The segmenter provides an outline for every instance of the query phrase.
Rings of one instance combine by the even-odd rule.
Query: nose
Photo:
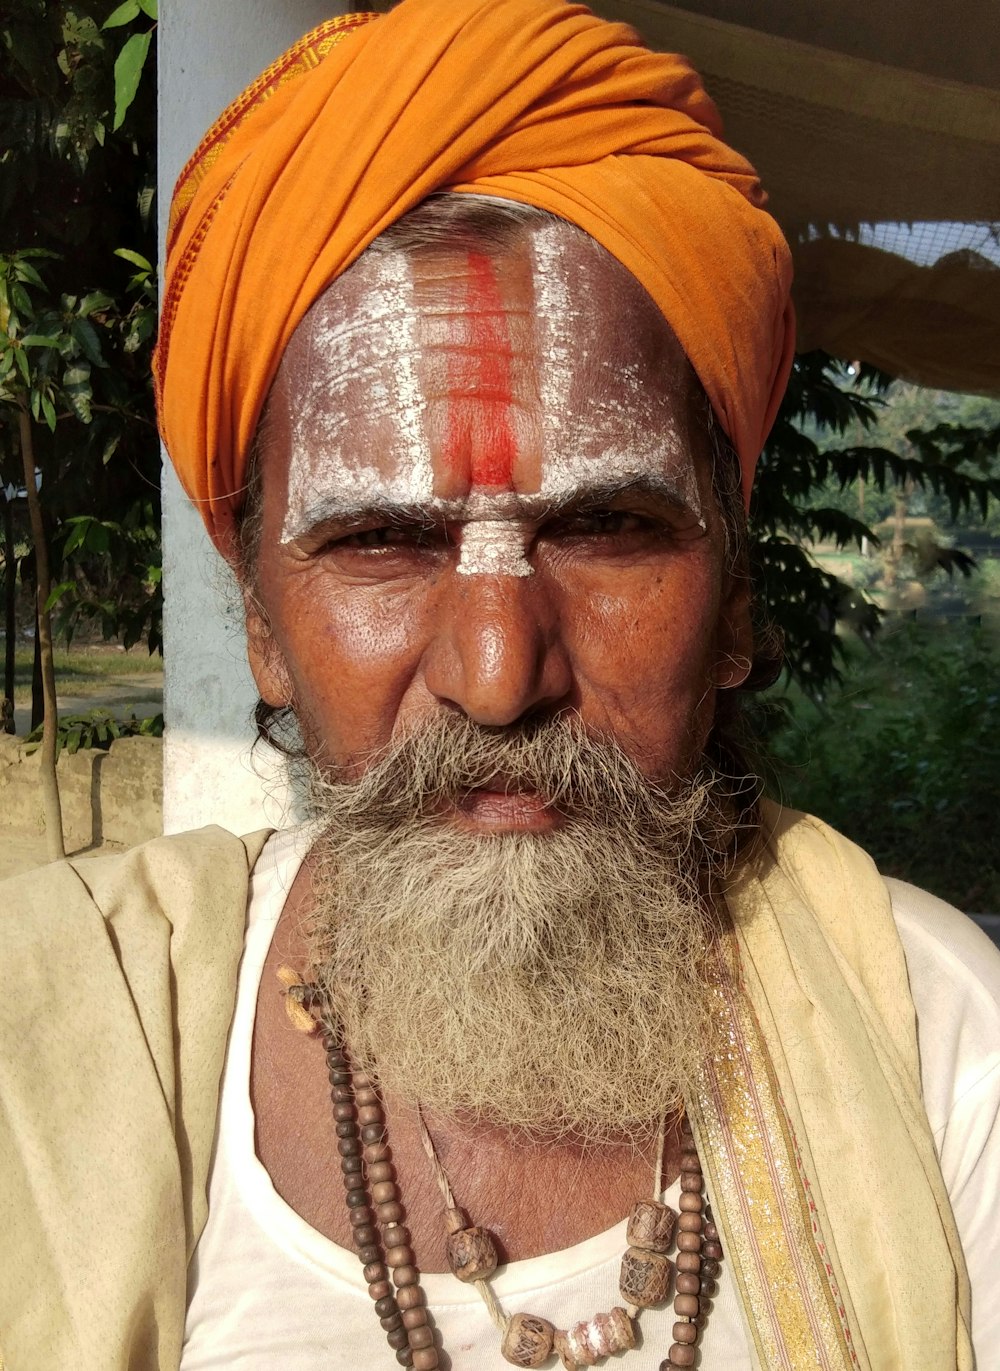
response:
[[[533,576],[481,575],[455,576],[447,606],[441,605],[440,629],[425,659],[425,681],[429,690],[443,703],[459,708],[471,719],[488,726],[507,726],[530,714],[555,709],[568,702],[572,686],[571,664],[560,630],[559,618],[544,589]]]

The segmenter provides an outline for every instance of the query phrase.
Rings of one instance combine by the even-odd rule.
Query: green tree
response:
[[[107,634],[159,647],[159,454],[153,415],[149,360],[155,332],[155,229],[152,212],[155,177],[155,51],[151,44],[153,0],[124,4],[112,13],[107,0],[8,0],[0,20],[0,38],[5,54],[0,81],[0,250],[5,256],[37,249],[57,254],[46,261],[45,277],[53,301],[86,301],[93,307],[77,325],[82,350],[76,383],[64,395],[79,424],[37,434],[41,462],[50,474],[42,495],[59,598],[58,632],[68,632],[87,619]],[[86,351],[94,336],[88,329],[100,331],[102,365]]]
[[[838,679],[845,648],[837,627],[846,623],[868,637],[877,630],[881,612],[867,595],[816,564],[809,548],[824,541],[842,548],[876,537],[871,526],[891,507],[895,488],[909,487],[945,504],[952,518],[991,517],[1000,499],[1000,430],[995,409],[966,414],[977,423],[943,422],[927,392],[918,392],[924,409],[907,415],[918,422],[897,435],[879,433],[876,428],[882,415],[891,412],[891,379],[867,366],[855,367],[818,351],[797,356],[787,393],[760,463],[751,509],[751,560],[761,610],[784,633],[788,673],[807,693],[818,697]],[[853,493],[861,480],[869,492],[863,515]],[[872,490],[887,502],[870,500]]]

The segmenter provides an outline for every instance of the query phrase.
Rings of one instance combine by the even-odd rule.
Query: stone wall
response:
[[[163,758],[162,739],[134,737],[115,740],[109,750],[84,749],[71,756],[63,750],[57,765],[67,852],[106,842],[131,846],[162,833],[163,785]],[[7,831],[42,833],[44,824],[39,778],[40,762],[38,751],[26,756],[19,738],[0,734],[0,826]]]

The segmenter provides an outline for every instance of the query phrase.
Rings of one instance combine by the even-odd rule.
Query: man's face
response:
[[[739,684],[750,641],[745,597],[724,572],[724,533],[711,491],[709,446],[695,382],[675,338],[636,280],[588,237],[566,224],[543,224],[500,251],[453,249],[365,256],[318,300],[291,339],[272,389],[262,439],[263,513],[256,591],[263,614],[248,612],[251,661],[262,697],[273,705],[293,704],[313,760],[356,776],[387,743],[444,710],[499,729],[536,716],[573,712],[585,730],[612,737],[651,779],[687,774],[702,751],[713,716],[715,686]],[[545,831],[560,819],[504,777],[472,792],[447,818],[472,832]]]

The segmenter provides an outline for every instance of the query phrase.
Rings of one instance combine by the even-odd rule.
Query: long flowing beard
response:
[[[317,848],[311,942],[315,971],[340,1018],[353,1056],[388,1092],[453,1117],[492,1123],[540,1137],[570,1137],[588,1142],[641,1136],[689,1090],[709,1040],[707,957],[719,920],[704,892],[713,869],[725,865],[733,846],[732,784],[710,774],[668,789],[650,783],[616,744],[586,736],[572,721],[556,719],[512,730],[487,729],[461,717],[443,716],[401,741],[353,783],[313,775],[312,808],[325,827]],[[444,817],[470,790],[493,782],[498,774],[541,797],[563,817],[555,832],[472,836]]]

